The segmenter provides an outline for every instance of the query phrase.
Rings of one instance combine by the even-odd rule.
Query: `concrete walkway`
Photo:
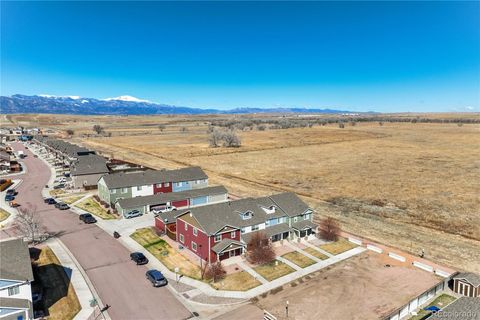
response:
[[[99,299],[98,295],[92,293],[87,283],[89,281],[84,271],[80,271],[81,267],[75,262],[73,256],[63,244],[57,239],[51,237],[46,243],[52,250],[64,268],[68,268],[71,270],[71,274],[69,275],[71,283],[74,289],[81,306],[81,310],[79,312],[74,318],[74,320],[78,320],[87,319],[94,311],[95,307],[91,307],[90,302],[93,298]]]
[[[256,279],[258,280],[263,284],[268,283],[268,280],[267,280],[262,276],[253,270],[252,268],[242,261],[236,263],[247,272],[251,275]]]

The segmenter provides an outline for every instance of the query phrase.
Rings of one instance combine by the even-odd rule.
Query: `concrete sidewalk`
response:
[[[90,289],[91,283],[81,267],[74,259],[73,255],[68,250],[61,242],[61,241],[55,238],[50,238],[45,244],[49,246],[55,254],[63,267],[71,269],[70,280],[82,308],[73,320],[78,320],[87,319],[96,309],[90,305],[91,300],[95,298],[98,302],[99,298],[98,295],[93,293]],[[90,283],[90,286],[86,283]]]

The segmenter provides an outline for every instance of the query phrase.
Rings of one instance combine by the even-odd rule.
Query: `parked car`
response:
[[[163,213],[174,211],[178,209],[174,206],[169,205],[162,208],[155,208],[151,211],[156,215]]]
[[[98,221],[90,214],[80,214],[79,216],[79,220],[80,220],[87,224],[95,223]]]
[[[124,212],[124,216],[127,220],[128,219],[135,217],[142,216],[143,214],[138,210],[132,210],[132,211],[125,213]]]
[[[61,184],[56,185],[52,188],[55,189],[60,189],[65,188],[65,184],[61,183]]]
[[[57,203],[55,199],[51,198],[48,198],[44,199],[44,201],[45,203],[50,205],[55,204]]]
[[[12,195],[14,196],[18,194],[18,192],[14,189],[8,189],[6,192],[7,195]]]
[[[7,202],[12,201],[15,199],[15,196],[10,194],[7,194],[5,197],[5,201]]]
[[[61,202],[59,202],[55,204],[55,207],[61,210],[66,210],[70,208],[68,205],[68,204]]]
[[[145,257],[143,253],[139,252],[134,252],[130,254],[131,261],[132,260],[138,265],[143,265],[148,263],[149,262],[147,258]]]
[[[168,284],[168,281],[161,272],[155,269],[153,269],[146,272],[146,278],[151,282],[154,287],[159,287],[164,286]]]

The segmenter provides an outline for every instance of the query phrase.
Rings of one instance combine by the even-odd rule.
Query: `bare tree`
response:
[[[161,124],[157,126],[159,127],[157,128],[161,131],[159,132],[163,132],[166,128],[166,125],[162,124]]]
[[[223,134],[223,145],[226,147],[239,147],[241,146],[241,142],[239,137],[238,136],[235,131],[231,130],[227,131]]]
[[[271,242],[267,236],[262,232],[255,232],[252,236],[247,246],[247,258],[251,263],[256,264],[263,264],[272,262],[275,258],[276,255]]]
[[[93,131],[98,134],[102,133],[104,129],[103,128],[103,127],[97,124],[93,126]]]
[[[214,127],[209,136],[209,143],[210,147],[219,147],[221,142],[223,138],[223,133],[219,130],[215,128]]]
[[[211,279],[214,281],[212,282],[217,282],[219,280],[224,278],[226,274],[226,272],[223,267],[222,263],[220,261],[216,261],[218,262],[209,265],[206,271],[205,275],[206,279]]]
[[[319,237],[325,240],[330,241],[336,241],[338,238],[340,231],[340,227],[338,223],[334,218],[328,217],[327,217],[320,222],[320,228]]]
[[[15,226],[19,229],[23,236],[30,240],[35,244],[39,239],[40,235],[44,234],[45,231],[41,222],[41,220],[37,214],[37,206],[29,204],[25,207],[21,207],[18,209],[18,213],[15,217]]]
[[[66,132],[69,136],[73,136],[74,134],[74,130],[70,129],[67,129]]]
[[[383,126],[384,125],[383,121],[380,121],[378,122],[379,126]]]
[[[343,129],[345,126],[345,124],[343,122],[339,122],[338,126],[340,126],[338,127]]]

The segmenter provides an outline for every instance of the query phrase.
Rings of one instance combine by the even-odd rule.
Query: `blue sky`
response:
[[[196,107],[232,108],[237,107],[325,107],[362,111],[371,110],[388,112],[421,111],[480,111],[480,2],[190,2],[1,2],[1,95],[9,95],[17,93],[30,94],[74,95],[101,98],[129,95],[157,102]]]

